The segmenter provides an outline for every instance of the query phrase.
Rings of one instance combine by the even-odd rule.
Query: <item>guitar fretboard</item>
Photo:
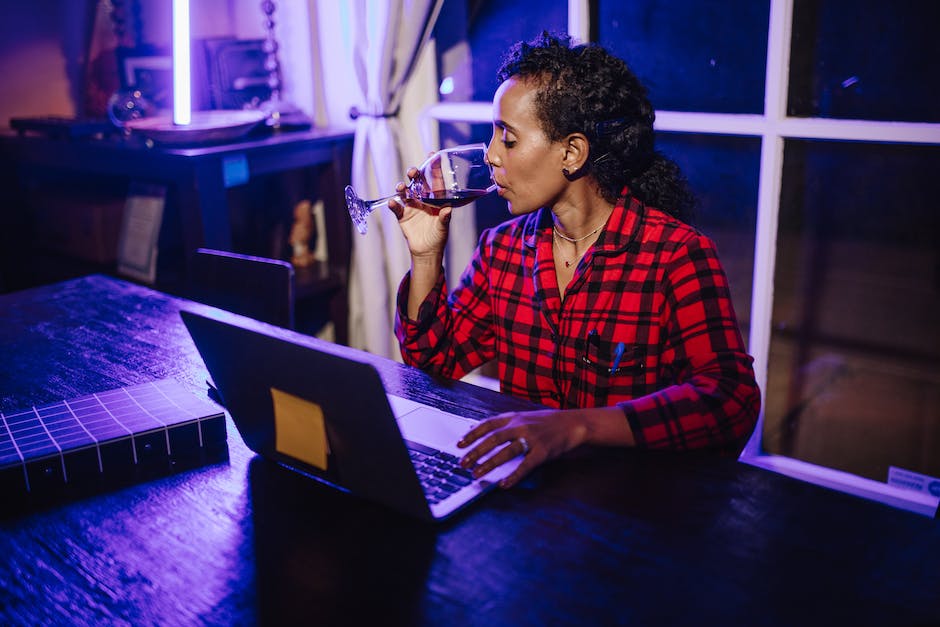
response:
[[[130,477],[163,474],[182,460],[190,461],[226,449],[225,417],[220,408],[171,378],[154,382],[120,388],[9,413],[0,412],[0,495],[11,496],[61,490],[65,485],[97,483],[109,478],[126,480]]]

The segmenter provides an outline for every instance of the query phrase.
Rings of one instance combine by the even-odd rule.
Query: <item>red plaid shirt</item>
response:
[[[582,258],[562,302],[553,262],[551,214],[545,209],[508,221],[482,234],[480,243],[457,288],[448,295],[443,276],[421,306],[417,320],[407,319],[408,274],[399,287],[396,331],[405,363],[455,379],[496,357],[501,391],[556,408],[621,406],[640,447],[674,449],[710,447],[739,451],[755,425],[761,401],[750,358],[746,353],[732,305],[727,280],[712,242],[689,226],[628,196],[630,204],[618,204],[594,246]],[[615,355],[622,344],[622,356],[617,362]]]

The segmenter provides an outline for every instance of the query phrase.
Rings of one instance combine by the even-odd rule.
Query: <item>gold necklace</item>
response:
[[[553,222],[553,245],[557,242],[557,238],[560,238],[575,245],[575,252],[577,255],[577,244],[585,240],[598,233],[606,223],[607,219],[605,217],[605,220],[593,230],[580,238],[572,238],[562,233]],[[571,266],[573,260],[564,259],[566,269]],[[583,256],[587,249],[577,256],[577,260]]]
[[[555,230],[553,234],[553,243],[557,243],[557,239],[559,239],[555,236],[559,236],[563,238],[561,239],[567,239]],[[563,258],[564,263],[566,268],[569,268],[574,260],[570,260],[566,259]],[[581,254],[577,255],[576,259],[578,260],[582,257],[584,253],[582,252]],[[561,248],[557,246],[556,245],[557,250],[561,251]],[[577,254],[577,248],[575,245],[575,251]],[[583,238],[581,240],[586,239],[586,238],[587,237]],[[570,241],[572,240],[567,240]],[[585,251],[587,250],[586,248]]]
[[[552,242],[553,244],[557,242],[559,237],[567,242],[574,244],[574,251],[576,255],[578,251],[578,243],[583,241],[600,231],[606,222],[606,221],[602,223],[595,229],[583,237],[569,237],[560,231],[559,231],[557,226],[552,225]],[[562,259],[565,263],[565,268],[570,268],[572,263],[576,260],[572,259]],[[576,259],[581,259],[587,251],[587,247],[584,250]],[[559,252],[562,247],[558,247]]]
[[[562,239],[572,243],[578,243],[590,237],[598,232],[604,224],[600,225],[592,231],[586,235],[582,237],[578,238],[571,238],[560,232],[557,227],[553,223],[553,230],[556,235]]]

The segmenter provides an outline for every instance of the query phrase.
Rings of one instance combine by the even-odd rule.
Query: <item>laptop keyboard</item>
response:
[[[410,456],[425,492],[429,502],[435,504],[445,499],[471,483],[473,479],[471,472],[459,466],[459,458],[448,453],[411,441],[407,441]]]

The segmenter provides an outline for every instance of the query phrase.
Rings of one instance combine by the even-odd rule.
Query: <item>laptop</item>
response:
[[[466,452],[455,444],[477,421],[387,393],[377,370],[366,360],[365,353],[224,311],[208,310],[179,312],[239,433],[250,450],[281,465],[339,489],[424,520],[442,521],[485,494],[521,463],[521,458],[503,465],[477,481],[456,462]]]

